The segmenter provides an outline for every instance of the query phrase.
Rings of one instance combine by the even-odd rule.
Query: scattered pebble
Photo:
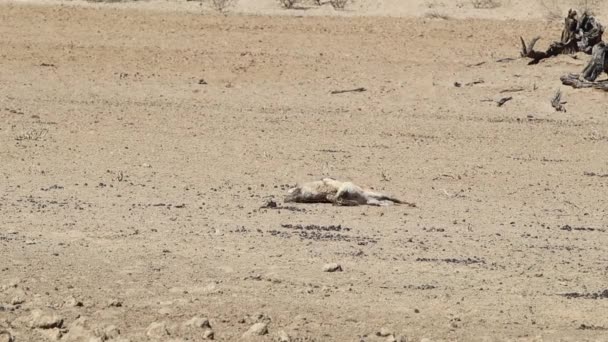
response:
[[[45,336],[48,340],[53,341],[58,341],[62,338],[63,334],[63,330],[56,328],[51,328],[53,329],[49,329],[41,330],[39,331],[41,335]]]
[[[206,330],[205,330],[203,334],[203,338],[207,340],[213,340],[214,338],[214,332],[212,330],[208,329]]]
[[[7,331],[0,331],[0,342],[14,342],[14,339],[12,335]]]
[[[109,325],[104,328],[103,333],[107,340],[108,339],[117,339],[120,334],[120,330],[114,325]]]
[[[72,296],[70,296],[66,298],[64,302],[64,306],[71,307],[82,307],[83,305],[83,303]]]
[[[267,323],[259,322],[261,323],[256,323],[251,326],[248,331],[243,334],[243,337],[259,336],[268,334],[268,325]]]
[[[172,313],[173,311],[172,309],[167,307],[164,307],[158,310],[158,312],[159,314],[164,315],[168,315]]]
[[[165,323],[163,322],[153,322],[148,326],[146,334],[149,337],[155,339],[162,339],[168,336],[169,334]]]
[[[186,326],[190,326],[198,328],[202,328],[211,329],[210,323],[209,323],[208,319],[195,316],[191,319],[185,322],[184,325]]]
[[[29,325],[31,328],[48,329],[57,328],[61,328],[63,324],[63,318],[54,314],[47,314],[37,309],[32,311],[29,320]]]
[[[290,336],[283,330],[281,330],[277,333],[278,341],[281,342],[290,342],[291,340]]]
[[[11,305],[19,305],[25,303],[25,299],[19,296],[15,296],[10,302]]]
[[[398,341],[396,337],[395,339],[395,336],[391,334],[391,335],[388,336],[386,340],[386,342],[399,342],[399,339]]]
[[[388,336],[392,335],[392,331],[385,327],[382,327],[376,334],[377,336],[384,337],[390,337]]]
[[[343,271],[342,266],[336,263],[328,263],[330,264],[325,264],[323,267],[323,272],[341,272]]]
[[[108,307],[122,307],[123,305],[122,301],[121,301],[117,299],[110,299],[107,304]]]

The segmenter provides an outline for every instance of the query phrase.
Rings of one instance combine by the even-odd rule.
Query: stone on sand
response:
[[[341,272],[343,271],[342,266],[336,263],[328,263],[323,266],[323,272]]]
[[[266,335],[268,332],[268,324],[263,322],[253,324],[248,331],[243,334],[243,337],[247,337],[258,336]]]

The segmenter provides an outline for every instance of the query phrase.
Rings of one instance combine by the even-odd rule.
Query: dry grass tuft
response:
[[[498,0],[471,0],[471,3],[475,9],[493,9],[502,6],[502,3]]]
[[[348,4],[349,0],[330,0],[330,3],[334,9],[338,10],[342,10],[345,9],[346,5]]]

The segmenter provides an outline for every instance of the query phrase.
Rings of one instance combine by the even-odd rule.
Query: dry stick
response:
[[[516,58],[506,57],[508,58],[502,58],[495,61],[499,63],[500,63],[513,61],[517,59]]]
[[[366,88],[362,87],[353,89],[345,90],[337,90],[331,91],[331,94],[338,94],[350,92],[363,92],[367,90]]]
[[[504,105],[507,102],[513,99],[512,97],[504,97],[497,101],[496,101],[492,99],[485,99],[480,101],[483,102],[493,102],[497,103],[498,107],[500,107]]]
[[[505,93],[516,92],[520,92],[525,90],[525,88],[512,88],[510,89],[506,89],[499,92],[501,93]]]
[[[486,63],[485,61],[477,63],[473,64],[469,64],[465,66],[469,67],[475,67],[480,66]]]
[[[486,82],[482,80],[475,80],[477,81],[473,81],[465,84],[465,86],[470,86],[478,84],[482,84]]]
[[[502,107],[505,103],[513,99],[513,97],[505,97],[503,98],[498,101],[497,102],[498,107]]]

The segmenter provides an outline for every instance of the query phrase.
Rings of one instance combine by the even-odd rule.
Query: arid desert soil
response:
[[[608,341],[608,236],[606,195],[608,138],[607,93],[566,88],[558,81],[562,74],[581,71],[589,56],[560,56],[530,67],[518,54],[518,36],[542,35],[541,48],[560,35],[560,22],[367,17],[203,15],[198,13],[3,3],[0,7],[0,328],[0,341],[199,341],[206,337],[221,341],[249,340],[256,341]],[[416,203],[417,207],[340,207],[323,204],[283,204],[287,186],[324,176],[350,180]],[[550,106],[550,97],[561,87],[568,112],[557,112]],[[323,272],[328,263],[339,263],[342,272]],[[364,86],[365,92],[330,93]],[[514,98],[499,108],[494,101],[509,96]],[[260,208],[273,199],[279,208]]]

